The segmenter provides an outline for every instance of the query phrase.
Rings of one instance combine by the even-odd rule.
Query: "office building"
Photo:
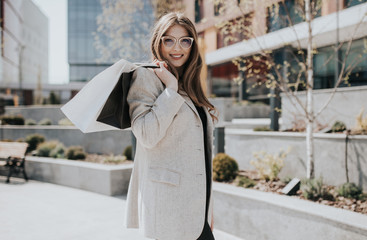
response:
[[[275,19],[272,13],[274,5],[266,6],[263,1],[252,1],[252,7],[248,8],[246,13],[239,11],[229,11],[219,15],[220,6],[214,6],[213,1],[201,0],[185,0],[187,16],[195,22],[199,35],[204,38],[206,50],[206,62],[208,66],[208,88],[209,94],[219,97],[229,97],[236,98],[240,97],[245,100],[269,102],[269,89],[264,86],[251,88],[256,82],[255,78],[249,78],[234,65],[232,61],[237,58],[250,59],[261,52],[261,48],[273,51],[275,61],[280,64],[291,57],[286,54],[297,50],[297,41],[300,40],[302,49],[306,50],[306,34],[295,37],[293,33],[294,29],[298,31],[306,30],[305,24],[295,9],[295,0],[286,0],[285,4],[290,13],[294,28],[285,20],[286,10],[281,4],[279,18]],[[367,0],[324,0],[313,21],[314,31],[314,44],[319,52],[314,55],[314,89],[333,88],[335,83],[336,66],[334,58],[325,65],[325,60],[335,53],[334,45],[347,40],[353,35],[353,30],[358,26],[352,45],[348,63],[359,54],[364,52],[364,46],[367,35],[367,27],[366,18],[360,23],[367,9]],[[367,61],[362,61],[355,66],[347,84],[341,83],[342,87],[367,85]],[[228,35],[222,35],[217,24],[225,20],[238,21],[245,15],[244,27],[242,32],[230,33],[236,38],[228,42],[224,40]],[[245,34],[245,27],[252,27],[258,39],[256,40]],[[341,54],[339,58],[343,60],[343,54],[347,47],[345,43],[340,50]],[[244,79],[240,87],[233,80],[239,77]],[[280,1],[274,0],[273,4]]]
[[[1,65],[0,88],[3,93],[8,89],[19,96],[21,102],[28,104],[33,104],[33,91],[39,83],[43,84],[48,83],[48,19],[36,5],[31,0],[0,0],[1,36]]]
[[[97,18],[102,12],[101,0],[68,0],[68,60],[70,68],[70,82],[84,82],[88,81],[100,72],[117,61],[116,56],[108,60],[98,61],[101,57],[101,54],[95,45],[95,34],[96,32],[104,44],[103,45],[108,46],[108,41],[112,41],[102,34],[97,33],[98,24],[97,23]],[[149,24],[152,25],[154,21],[152,8],[148,1],[144,0],[144,9],[143,13],[137,12],[131,21],[134,26],[132,29],[141,33],[146,31],[148,37],[149,28],[143,27],[138,23],[144,19],[150,19]],[[130,61],[145,61],[149,60],[149,55],[141,57],[135,57],[138,56],[142,56],[140,48],[135,47],[133,57],[119,56]],[[126,38],[125,42],[129,42],[132,38],[128,35],[136,33],[133,31],[130,33],[123,33],[122,35]],[[129,48],[130,46],[121,44],[121,48]],[[122,7],[120,11],[125,11]],[[117,53],[115,52],[110,54],[113,55]],[[140,16],[145,13],[144,17]],[[149,41],[147,37],[147,45]]]

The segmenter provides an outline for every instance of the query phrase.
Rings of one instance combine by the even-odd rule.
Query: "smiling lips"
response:
[[[177,60],[183,57],[183,54],[170,54],[170,55],[173,59]]]

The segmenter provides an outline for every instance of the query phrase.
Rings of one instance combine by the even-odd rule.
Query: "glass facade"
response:
[[[144,6],[140,10],[138,7],[131,18],[129,13],[124,14],[123,10],[120,12],[113,12],[109,15],[103,17],[113,21],[111,24],[111,29],[107,29],[106,32],[112,29],[119,33],[125,38],[122,42],[117,35],[118,41],[111,39],[111,36],[107,37],[104,32],[98,32],[97,16],[101,16],[102,12],[101,0],[68,0],[68,57],[70,69],[70,82],[80,81],[84,82],[89,80],[121,58],[121,56],[130,61],[135,62],[147,61],[150,57],[150,52],[141,46],[149,46],[149,33],[154,21],[154,15],[152,9],[152,4],[147,0],[140,0]],[[129,25],[134,27],[125,32],[122,27],[126,20],[121,16],[129,16]],[[101,56],[101,51],[106,52],[110,55],[109,60],[100,61],[107,56]],[[100,49],[95,48],[95,34],[98,36]],[[119,29],[115,21],[122,21]],[[110,25],[106,26],[107,23],[104,22],[103,28],[108,28]],[[133,3],[140,7],[140,4]],[[114,45],[114,48],[109,46]]]
[[[351,48],[346,59],[348,43],[343,44],[339,51],[340,59],[339,68],[341,68],[344,61],[345,61],[345,73],[350,71],[349,77],[341,82],[340,87],[354,86],[358,86],[367,85],[367,38],[363,38],[352,42]],[[336,57],[336,52],[334,47],[328,46],[330,47],[326,47],[318,49],[318,53],[314,57],[314,89],[330,88],[334,87],[336,82],[335,75],[337,74],[336,69],[337,66],[335,61]]]
[[[362,3],[366,3],[367,1],[367,0],[345,0],[344,2],[344,6],[347,7],[351,7]]]
[[[304,21],[304,13],[303,6],[299,5],[296,0],[287,0],[283,2],[279,2],[279,4],[270,6],[268,9],[267,24],[267,32],[271,32],[287,27],[300,23]],[[316,4],[318,0],[311,0],[311,4],[314,11],[314,17],[321,17],[321,7]]]
[[[293,25],[294,25],[303,21],[302,17],[300,13],[300,6],[296,4],[294,0],[287,0],[276,5],[272,5],[272,6],[268,8],[267,27],[267,32],[271,32],[287,27],[291,25],[289,18],[291,19]]]
[[[100,0],[68,0],[68,58],[70,69],[70,82],[83,81],[87,81],[112,64],[113,63],[101,63],[97,64],[96,59],[100,57],[100,54],[94,46],[94,39],[93,32],[95,32],[97,28],[96,18],[102,11]]]
[[[223,64],[215,66],[210,69],[211,73],[211,78],[212,94],[216,96],[217,97],[238,97],[239,91],[239,86],[232,80],[237,77],[238,77],[239,71],[238,73],[238,69],[232,62],[228,62]]]
[[[249,31],[250,26],[253,19],[253,13],[250,13],[245,15],[229,21],[223,26],[218,30],[217,37],[217,49],[227,46],[249,39],[251,35]]]

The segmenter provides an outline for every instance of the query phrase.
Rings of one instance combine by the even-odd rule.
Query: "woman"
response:
[[[153,69],[139,68],[134,72],[133,81],[127,98],[130,108],[132,130],[137,140],[137,147],[127,200],[127,227],[140,228],[146,237],[162,240],[189,240],[202,239],[209,240],[214,239],[210,225],[212,225],[211,180],[212,133],[215,108],[204,95],[199,78],[202,65],[202,60],[199,54],[197,42],[197,34],[194,26],[188,18],[179,13],[170,13],[161,17],[154,27],[151,42],[151,51],[159,68]]]

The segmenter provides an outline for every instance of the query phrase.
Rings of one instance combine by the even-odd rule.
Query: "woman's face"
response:
[[[190,56],[191,46],[188,48],[186,48],[190,41],[192,42],[194,40],[186,38],[180,39],[183,37],[189,37],[187,30],[183,27],[179,25],[174,25],[168,29],[161,41],[161,52],[164,58],[171,64],[175,67],[178,68],[182,67],[186,62]],[[181,45],[179,39],[180,41],[181,40]]]

